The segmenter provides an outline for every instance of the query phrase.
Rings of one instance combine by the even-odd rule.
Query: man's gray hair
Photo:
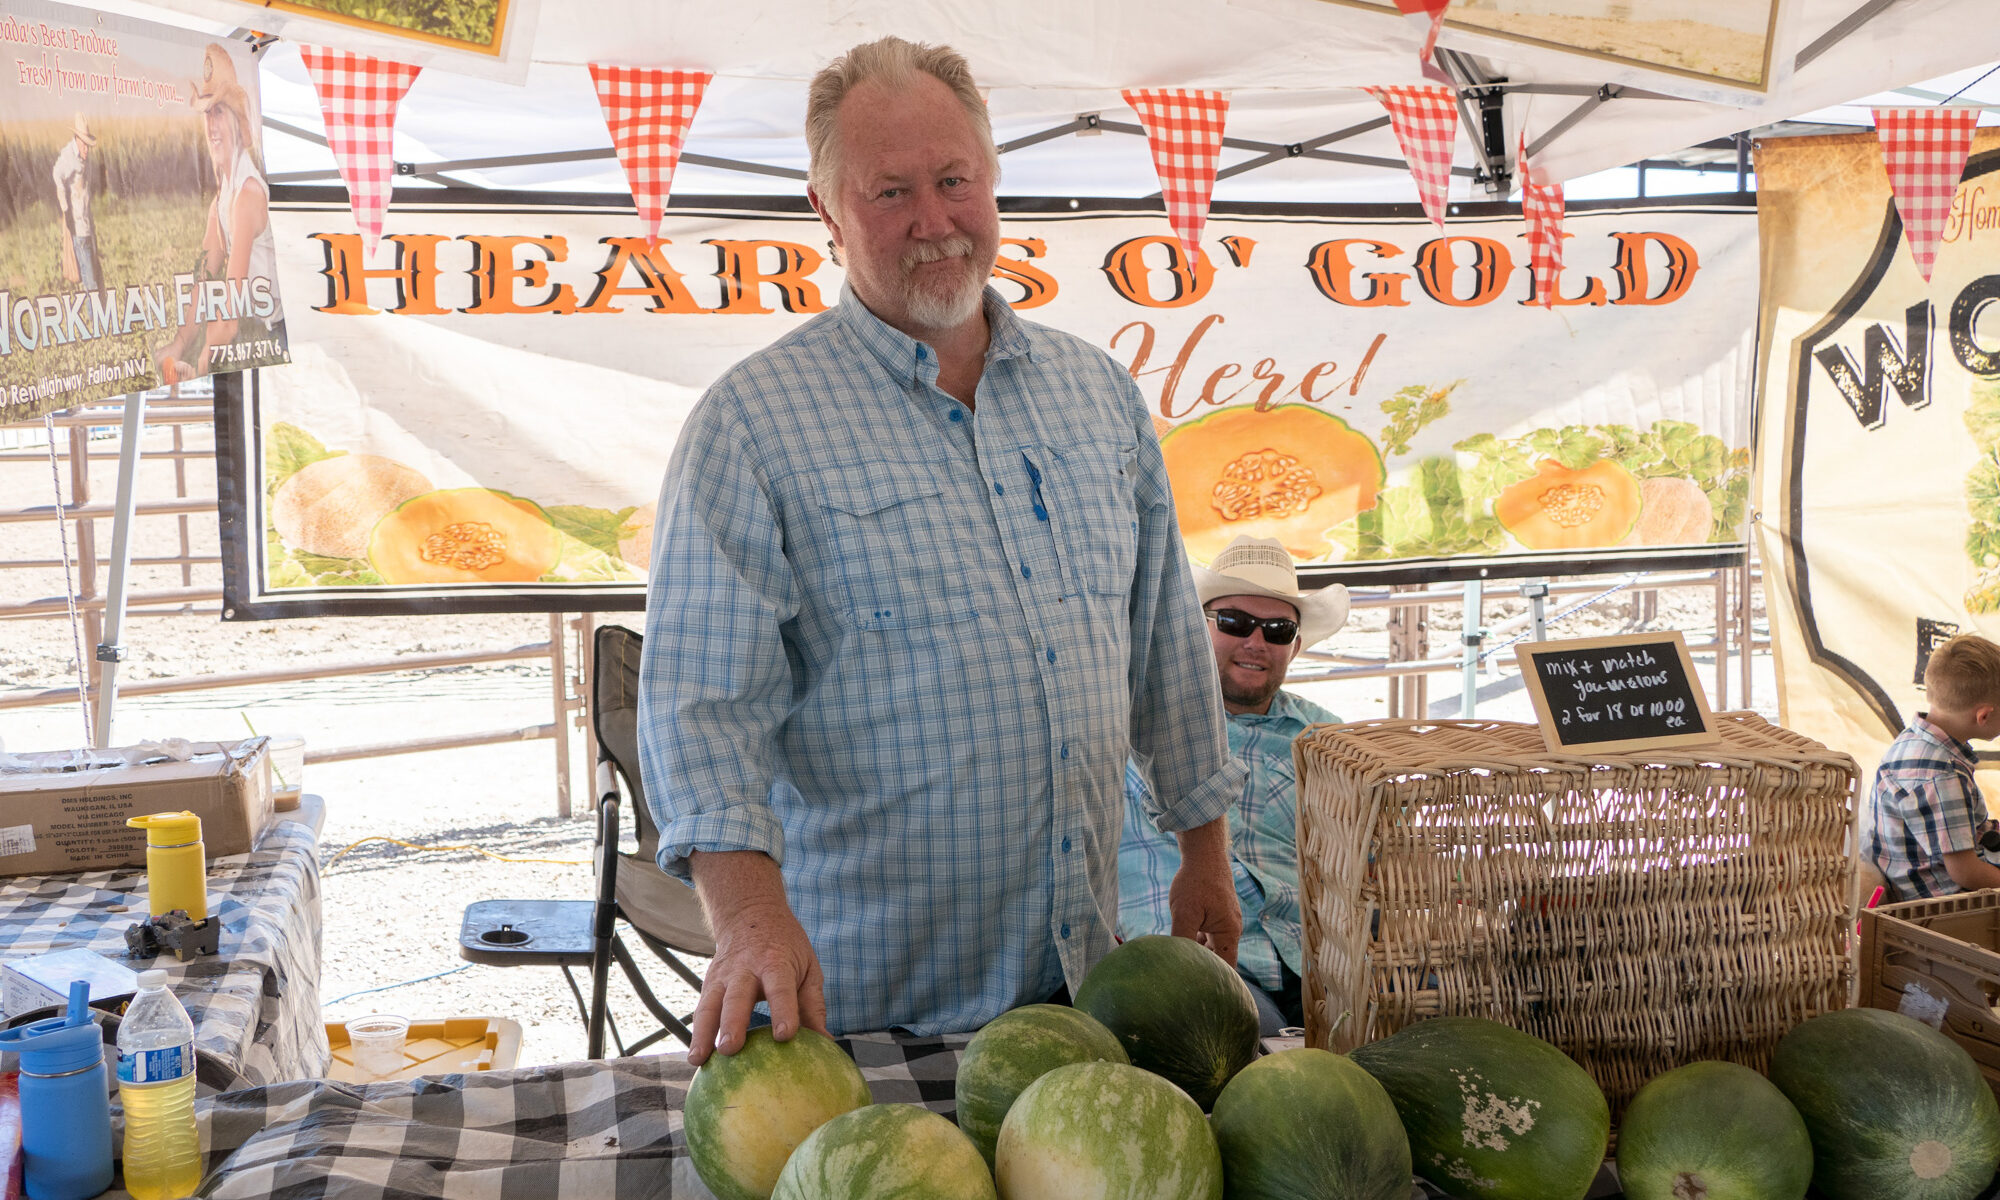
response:
[[[847,94],[861,84],[872,83],[894,92],[912,87],[919,75],[930,75],[949,88],[966,113],[985,148],[989,167],[998,176],[998,152],[994,146],[988,109],[965,58],[950,47],[916,43],[892,36],[856,46],[820,70],[810,83],[804,130],[809,152],[808,186],[826,202],[832,198],[839,167],[838,111]]]

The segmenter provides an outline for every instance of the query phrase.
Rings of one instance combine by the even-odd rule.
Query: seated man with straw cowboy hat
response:
[[[1232,875],[1244,919],[1235,962],[1257,1000],[1265,1036],[1303,1023],[1300,973],[1303,969],[1293,740],[1311,726],[1340,720],[1326,710],[1282,688],[1290,664],[1302,649],[1330,637],[1344,624],[1350,608],[1346,589],[1336,583],[1313,593],[1300,593],[1294,561],[1280,541],[1242,535],[1231,541],[1207,568],[1193,568],[1198,597],[1207,618],[1225,707],[1230,751],[1248,768],[1248,778],[1229,815]],[[1128,763],[1126,821],[1119,852],[1120,932],[1126,938],[1172,931],[1167,891],[1181,862],[1176,840],[1155,825],[1159,812],[1145,768],[1136,761]]]

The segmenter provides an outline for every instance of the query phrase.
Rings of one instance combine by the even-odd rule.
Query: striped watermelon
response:
[[[1236,1074],[1215,1102],[1211,1124],[1222,1156],[1229,1200],[1407,1200],[1411,1193],[1412,1161],[1410,1146],[1392,1100],[1380,1084],[1349,1059],[1320,1049],[1300,1048],[1265,1056]]]
[[[996,1200],[995,1188],[987,1166],[967,1137],[944,1118],[921,1107],[904,1104],[873,1104],[835,1117],[809,1135],[791,1155],[777,1181],[771,1200]]]
[[[803,1027],[789,1041],[777,1042],[767,1027],[751,1031],[743,1048],[733,1055],[713,1054],[696,1074],[686,1095],[683,1122],[689,1153],[701,1179],[719,1200],[768,1200],[787,1159],[808,1135],[834,1117],[869,1104],[871,1097],[859,1068],[833,1040]]]
[[[1187,1092],[1205,1112],[1230,1078],[1256,1057],[1259,1046],[1259,1015],[1248,984],[1220,957],[1191,939],[1159,935],[1136,937],[1113,950],[1092,969],[1075,993],[1075,1006],[1098,1020],[1120,1040],[1134,1065],[1159,1074]]]
[[[1730,1062],[1700,1061],[1667,1071],[1648,1082],[1629,1103],[1620,1125],[1617,1162],[1625,1200],[1804,1200],[1813,1168],[1813,1152],[1806,1125],[1795,1107],[1774,1084],[1750,1068]]]
[[[1039,1003],[1012,1010],[991,1021],[975,1035],[962,1055],[956,1079],[956,1113],[959,1126],[979,1149],[990,1169],[1002,1121],[1020,1092],[1040,1076],[1057,1067],[1088,1061],[1129,1062],[1128,1057],[1116,1038],[1098,1021],[1074,1008]]]
[[[1042,1076],[1021,1093],[1003,1121],[996,1149],[996,1175],[1000,1200],[1223,1200],[1223,1175],[1219,1151],[1204,1114],[1191,1098],[1164,1078],[1134,1066],[1107,1062],[1090,1062],[1059,1067]]]

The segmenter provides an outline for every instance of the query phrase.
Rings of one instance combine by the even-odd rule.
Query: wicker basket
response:
[[[1936,1022],[1975,1059],[1991,1088],[2000,1094],[2000,1023],[1993,1006],[2000,993],[2000,890],[1987,890],[1889,905],[1861,914],[1861,1004]]]
[[[1616,1111],[1651,1076],[1686,1062],[1721,1057],[1763,1069],[1779,1036],[1807,1016],[1847,1006],[1851,982],[1854,761],[1750,714],[1718,714],[1719,746],[1586,757],[1549,754],[1535,724],[1388,720],[1319,727],[1297,740],[1307,1043],[1340,1051],[1386,1036],[1419,1018],[1447,1014],[1487,1016],[1536,1035],[1564,1049],[1597,1079]]]

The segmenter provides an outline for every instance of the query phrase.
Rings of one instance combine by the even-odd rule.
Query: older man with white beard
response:
[[[840,304],[727,372],[691,415],[665,475],[652,560],[640,712],[641,765],[662,832],[660,867],[695,884],[718,941],[694,1019],[690,1061],[742,1048],[748,1028],[767,1018],[775,1035],[895,1028],[922,1035],[975,1029],[1008,1008],[1064,996],[1113,944],[1125,758],[1145,754],[1184,865],[1172,888],[1173,932],[1201,940],[1232,963],[1239,924],[1223,815],[1244,777],[1226,752],[1219,691],[1150,416],[1128,373],[1096,346],[1020,319],[986,283],[998,253],[997,157],[982,97],[957,53],[889,38],[857,47],[816,76],[808,100],[809,194],[848,273]]]

